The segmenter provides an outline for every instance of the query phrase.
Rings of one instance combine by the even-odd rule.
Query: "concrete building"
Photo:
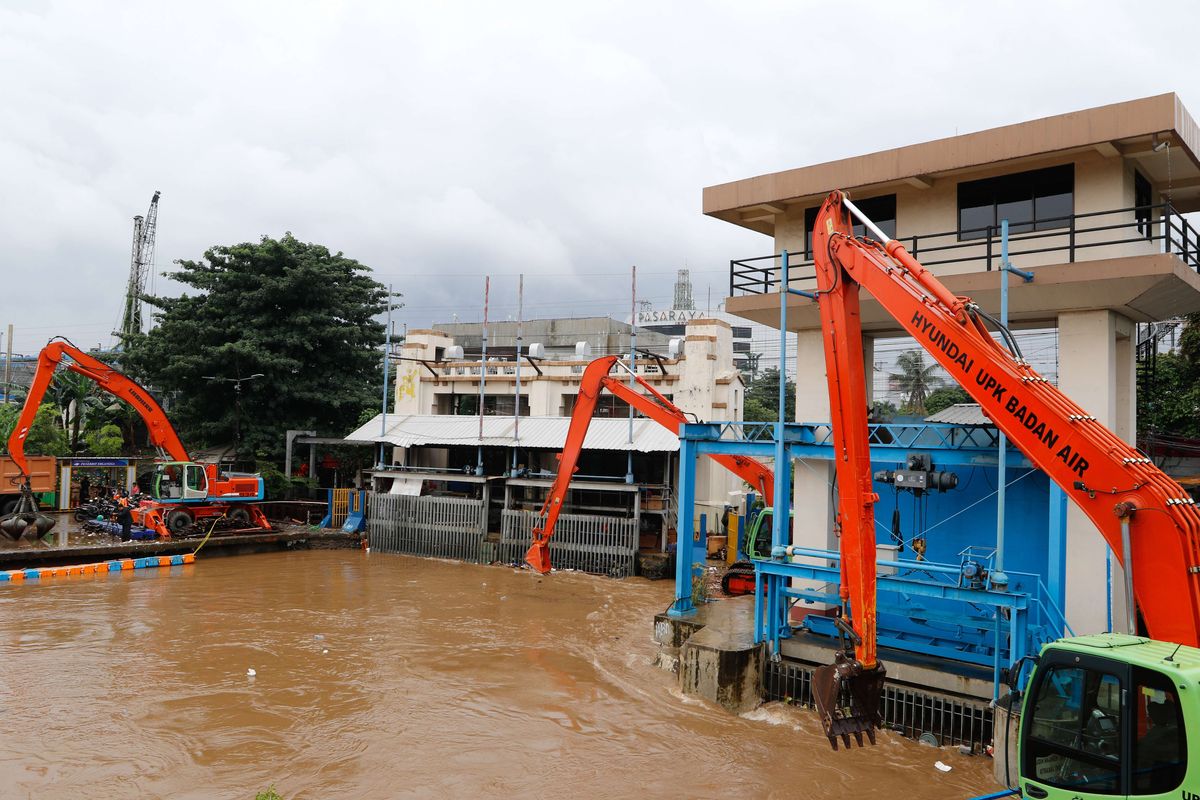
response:
[[[1200,209],[1200,130],[1175,94],[1165,94],[741,180],[704,189],[704,213],[772,237],[774,257],[740,260],[732,265],[726,311],[765,325],[778,325],[779,252],[789,252],[794,288],[812,287],[810,230],[821,201],[832,189],[847,189],[862,210],[934,272],[954,294],[969,295],[993,313],[998,307],[999,222],[1006,217],[1011,224],[1013,264],[1036,274],[1031,284],[1008,275],[1013,327],[1058,329],[1058,386],[1128,442],[1135,439],[1135,323],[1159,321],[1200,309],[1200,236],[1184,214]],[[1080,511],[1069,507],[1066,532],[1065,612],[1077,633],[1106,629],[1108,609],[1098,602],[1111,579],[1114,607],[1123,607],[1120,574],[1110,565],[1104,542]],[[789,296],[789,327],[796,332],[797,422],[829,420],[818,312],[812,300]],[[814,462],[796,470],[795,509],[805,509],[807,524],[795,526],[799,543],[836,548],[831,529],[829,462]],[[898,325],[868,296],[861,306],[868,368],[872,362],[872,338],[902,335]]]
[[[628,354],[635,331],[630,324],[608,317],[584,317],[580,318],[559,318],[527,320],[522,323],[523,350],[527,352],[530,344],[540,344],[549,360],[569,360],[576,357],[577,344],[582,342],[593,357],[611,354]],[[433,329],[454,340],[454,344],[462,347],[465,355],[479,357],[482,347],[483,324],[479,322],[441,322],[433,324]],[[516,352],[517,325],[515,321],[488,322],[488,357],[512,357]],[[670,339],[684,337],[684,331],[668,334],[638,328],[636,332],[637,348],[665,355],[669,354]],[[418,332],[410,331],[410,336]]]
[[[456,335],[442,329],[409,330],[393,361],[396,371],[394,405],[385,421],[378,417],[347,437],[392,445],[392,463],[376,477],[391,484],[398,470],[463,476],[482,462],[484,477],[527,489],[549,488],[590,356],[576,356],[576,341],[592,343],[592,356],[629,351],[629,325],[603,318],[582,320],[540,320],[524,323],[523,353],[534,343],[545,344],[546,357],[515,361],[515,323],[489,324],[488,360],[480,360],[481,327],[477,322],[447,325]],[[591,491],[640,492],[629,510],[657,512],[661,534],[656,543],[665,546],[667,529],[675,527],[671,516],[678,440],[674,433],[643,417],[635,420],[631,442],[627,404],[604,392],[596,409],[579,475]],[[731,326],[719,320],[692,319],[672,350],[671,336],[638,333],[637,374],[691,417],[705,421],[741,418],[745,389],[733,359]],[[702,466],[697,514],[708,514],[714,522],[741,483],[715,463]],[[616,512],[624,506],[610,497],[608,501],[590,501],[594,507],[610,502]],[[622,481],[631,463],[635,482],[631,487]],[[481,376],[483,380],[483,417],[478,416]],[[447,358],[457,346],[463,348],[463,358]]]

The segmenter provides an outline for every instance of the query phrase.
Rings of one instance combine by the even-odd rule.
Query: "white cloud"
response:
[[[728,259],[767,253],[769,240],[700,215],[700,190],[704,185],[1171,89],[1200,105],[1199,79],[1187,47],[1164,43],[1171,30],[1187,30],[1199,14],[1189,7],[1158,14],[1120,3],[1042,4],[1033,14],[963,3],[800,4],[787,2],[566,3],[90,3],[29,1],[0,9],[0,176],[0,273],[5,277],[0,322],[17,324],[16,349],[32,353],[51,335],[64,334],[90,344],[107,339],[123,303],[132,215],[143,213],[154,189],[161,189],[158,264],[199,256],[207,246],[293,232],[371,264],[406,297],[405,321],[417,327],[452,315],[479,317],[483,273],[493,273],[493,315],[515,313],[515,273],[525,271],[528,314],[625,312],[629,264],[639,264],[642,295],[665,303],[675,268],[689,265],[698,296],[723,297]]]

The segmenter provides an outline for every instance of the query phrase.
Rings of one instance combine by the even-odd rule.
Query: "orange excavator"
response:
[[[544,526],[533,528],[533,541],[524,559],[534,569],[544,574],[551,570],[549,543],[566,497],[594,411],[602,391],[607,390],[668,430],[678,432],[680,426],[688,421],[688,416],[646,381],[634,374],[633,378],[646,393],[641,393],[609,372],[620,363],[620,356],[607,356],[592,361],[584,371],[556,478],[540,512],[545,516]],[[769,468],[750,457],[709,454],[715,461],[740,477],[764,497],[768,505],[773,502],[773,474]]]
[[[1041,376],[1023,358],[1012,334],[967,297],[956,297],[898,243],[866,218],[842,192],[833,192],[819,210],[813,232],[817,290],[813,292],[820,311],[833,428],[838,499],[835,527],[840,533],[842,618],[838,621],[852,644],[836,654],[834,664],[818,668],[813,678],[814,697],[831,745],[867,734],[872,742],[879,723],[879,691],[885,673],[876,653],[876,571],[874,505],[879,498],[872,487],[859,296],[865,289],[972,397],[996,426],[1088,516],[1123,566],[1137,606],[1127,610],[1131,623],[1158,641],[1138,636],[1088,636],[1059,640],[1043,648],[1026,704],[1021,739],[1023,776],[1038,785],[1027,796],[1047,797],[1045,787],[1068,787],[1083,763],[1102,769],[1124,751],[1119,741],[1104,754],[1088,750],[1097,741],[1090,729],[1059,735],[1045,726],[1045,719],[1067,719],[1049,705],[1075,702],[1112,677],[1116,683],[1134,679],[1149,664],[1168,678],[1182,661],[1197,662],[1200,643],[1200,511],[1185,490]],[[1185,716],[1195,733],[1200,710],[1189,698]],[[1103,709],[1083,709],[1079,726],[1092,725]],[[1078,671],[1079,691],[1072,695],[1062,687]],[[1050,755],[1071,768],[1061,775],[1051,768]],[[866,236],[854,236],[852,215],[865,225]],[[1133,736],[1138,726],[1124,723],[1120,736]],[[989,333],[989,322],[1007,343],[1003,346]],[[1109,732],[1109,716],[1093,727]],[[783,547],[778,557],[791,556],[791,547]],[[1186,653],[1162,659],[1182,646]]]
[[[127,376],[62,339],[50,342],[39,354],[37,368],[19,418],[8,440],[9,455],[24,475],[27,471],[25,442],[36,414],[57,368],[65,362],[66,368],[91,379],[108,392],[131,405],[140,415],[146,424],[151,442],[166,459],[157,463],[151,486],[140,487],[149,497],[132,510],[133,521],[155,531],[163,538],[186,533],[197,520],[224,517],[245,527],[269,528],[270,524],[255,502],[264,498],[263,481],[260,476],[220,472],[216,465],[193,462],[161,407],[149,392]]]

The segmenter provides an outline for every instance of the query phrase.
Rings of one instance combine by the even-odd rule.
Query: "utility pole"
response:
[[[8,401],[10,389],[12,353],[13,345],[12,345],[14,326],[10,322],[7,327],[6,348],[6,356],[4,374],[4,383],[3,396],[6,404]]]

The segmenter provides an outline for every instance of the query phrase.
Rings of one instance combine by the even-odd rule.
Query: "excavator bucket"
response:
[[[526,554],[525,559],[526,563],[535,570],[542,574],[548,574],[551,570],[551,564],[547,538],[541,529],[535,528],[533,532],[533,542]]]
[[[876,743],[875,729],[883,726],[879,709],[881,693],[886,674],[885,668],[879,662],[871,669],[862,668],[861,663],[839,651],[833,664],[817,668],[812,674],[812,694],[820,716],[823,729],[832,747],[836,752],[839,738],[848,750],[851,746],[851,737],[862,748],[864,732],[872,746]]]
[[[37,503],[27,483],[23,483],[20,487],[20,497],[16,507],[12,513],[0,519],[0,530],[6,535],[15,540],[25,537],[37,538],[43,536],[54,526],[56,521],[52,518],[38,511]]]

